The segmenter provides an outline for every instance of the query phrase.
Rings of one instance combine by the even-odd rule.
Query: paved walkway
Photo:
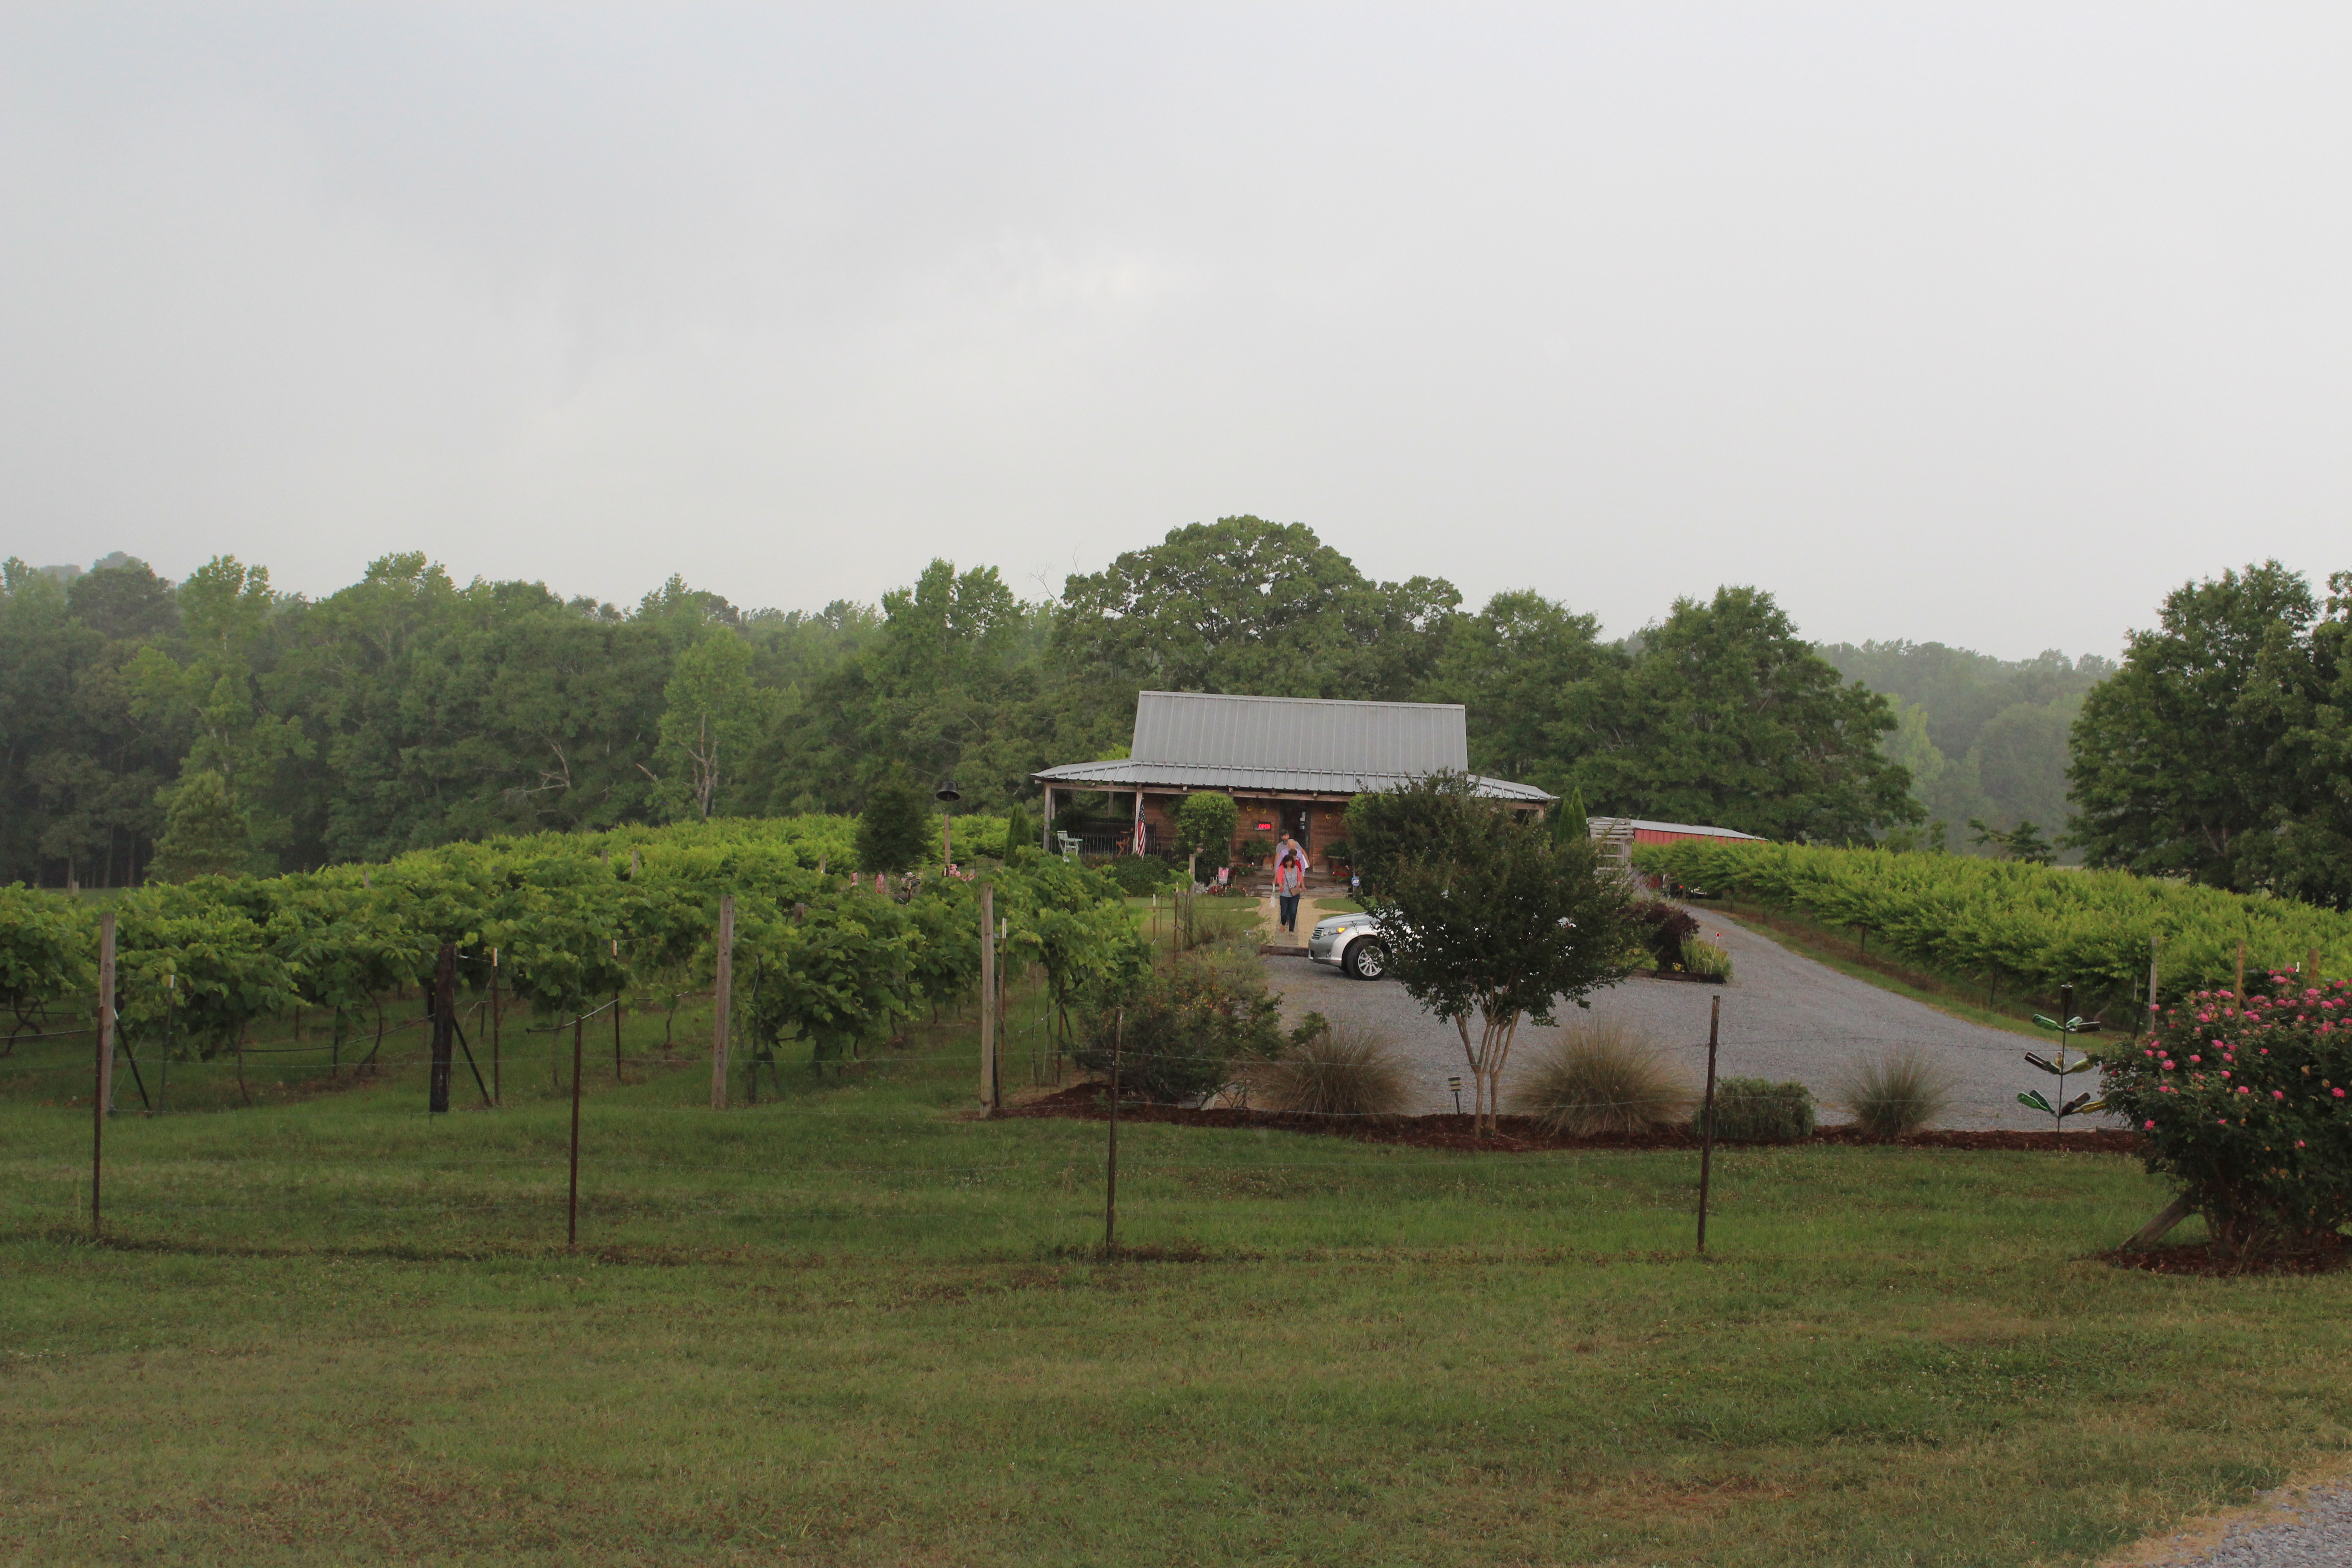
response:
[[[1855,1058],[1902,1045],[1917,1044],[1950,1070],[1958,1087],[1944,1125],[1954,1128],[2048,1130],[2050,1120],[2015,1102],[2017,1092],[2052,1088],[2055,1080],[2022,1061],[2034,1040],[1955,1018],[1798,956],[1759,933],[1696,906],[1703,935],[1732,953],[1735,981],[1725,987],[1650,979],[1632,979],[1592,995],[1592,1016],[1622,1018],[1672,1044],[1705,1043],[1711,998],[1723,996],[1719,1073],[1801,1081],[1824,1100],[1841,1072]],[[1451,1110],[1445,1078],[1467,1071],[1458,1034],[1412,1000],[1396,983],[1349,981],[1330,968],[1291,958],[1268,958],[1268,973],[1292,1021],[1309,1010],[1387,1029],[1416,1069],[1423,1111]],[[1503,1087],[1539,1048],[1549,1031],[1523,1025]],[[2078,1090],[2096,1089],[2095,1074],[2069,1079]],[[1301,941],[1313,925],[1311,907],[1301,907]],[[1704,1051],[1687,1051],[1695,1071],[1703,1071]]]

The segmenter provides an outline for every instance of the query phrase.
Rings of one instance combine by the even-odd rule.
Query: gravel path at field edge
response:
[[[2255,1511],[2229,1523],[2220,1542],[2202,1549],[2189,1547],[2193,1555],[2141,1556],[2128,1560],[2146,1568],[2340,1568],[2352,1563],[2352,1485],[2339,1484],[2305,1488],[2287,1487],[2263,1496]],[[2284,1516],[2274,1519],[2263,1517],[2266,1512]]]

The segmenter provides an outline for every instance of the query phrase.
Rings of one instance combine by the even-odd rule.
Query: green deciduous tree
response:
[[[1177,819],[1177,847],[1189,856],[1209,856],[1213,864],[1223,864],[1232,845],[1239,807],[1230,795],[1215,791],[1203,791],[1186,796],[1179,809]]]
[[[1143,689],[1336,698],[1405,700],[1424,683],[1433,668],[1438,631],[1458,601],[1458,593],[1443,579],[1416,577],[1401,584],[1375,583],[1305,526],[1242,516],[1173,530],[1160,545],[1120,554],[1104,572],[1069,577],[1052,643],[1076,696],[1086,700],[1097,741],[1123,740],[1131,721],[1133,693]]]
[[[194,733],[184,769],[217,773],[245,816],[249,834],[260,847],[273,850],[286,844],[294,830],[290,815],[268,805],[284,766],[314,749],[300,721],[273,703],[261,678],[267,643],[274,623],[288,608],[262,566],[247,567],[231,556],[215,556],[181,585],[175,597],[185,636],[184,658],[175,658],[153,644],[142,647],[127,670],[137,714],[187,724]]]
[[[1643,632],[1638,657],[1593,707],[1596,747],[1574,769],[1574,782],[1611,814],[1714,824],[1776,838],[1837,841],[1865,837],[1880,825],[1918,820],[1921,808],[1909,798],[1909,775],[1881,754],[1879,740],[1896,726],[1885,697],[1846,682],[1804,642],[1769,595],[1751,588],[1723,588],[1707,603],[1679,600],[1665,622]]]
[[[2352,723],[2340,668],[2345,609],[2340,592],[2325,618],[2305,581],[2274,561],[2183,586],[2166,597],[2156,627],[2132,633],[2122,668],[2090,693],[2073,729],[2070,775],[2077,814],[2069,835],[2092,865],[2175,875],[2240,891],[2277,885],[2339,908],[2352,896],[2352,882],[2326,869],[2352,821],[2352,788],[2345,784],[2346,734]]]
[[[722,783],[747,765],[761,725],[762,695],[749,678],[753,655],[748,644],[734,631],[714,629],[697,639],[677,656],[664,694],[664,710],[659,728],[663,803],[669,817],[708,819],[719,801]]]
[[[1622,884],[1590,839],[1558,840],[1541,825],[1517,821],[1477,796],[1461,775],[1439,774],[1401,791],[1359,796],[1349,811],[1351,837],[1366,873],[1365,902],[1379,915],[1391,968],[1411,996],[1457,1028],[1475,1082],[1480,1125],[1493,1127],[1500,1080],[1522,1018],[1549,1026],[1560,1001],[1582,1002],[1588,992],[1632,973],[1638,958]]]
[[[2352,571],[2333,574],[2323,616],[2310,625],[2300,646],[2274,647],[2266,656],[2261,691],[2281,730],[2273,764],[2280,796],[2270,803],[2274,833],[2246,849],[2248,868],[2275,892],[2340,910],[2352,909]]]
[[[1465,705],[1471,771],[1559,790],[1586,746],[1595,699],[1629,663],[1625,650],[1600,643],[1597,617],[1577,614],[1531,590],[1498,593],[1477,613],[1453,616],[1446,623],[1434,671],[1418,696]]]

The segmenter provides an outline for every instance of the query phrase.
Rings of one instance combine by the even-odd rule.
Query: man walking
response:
[[[1284,931],[1295,934],[1298,904],[1307,868],[1305,853],[1286,832],[1280,839],[1276,857],[1275,883],[1278,904],[1279,924]]]

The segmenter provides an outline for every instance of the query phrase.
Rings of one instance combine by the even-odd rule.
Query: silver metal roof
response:
[[[1398,773],[1342,773],[1303,769],[1258,769],[1170,763],[1149,763],[1123,760],[1061,765],[1031,775],[1037,782],[1089,789],[1172,788],[1250,793],[1351,794],[1401,787],[1426,775]],[[1479,775],[1468,775],[1479,795],[1493,798],[1544,804],[1558,798],[1532,786]]]
[[[1095,788],[1162,787],[1330,794],[1391,789],[1443,770],[1468,773],[1465,714],[1462,705],[1341,700],[1160,691],[1139,692],[1129,759],[1064,765],[1032,775],[1040,782]],[[1480,793],[1490,797],[1541,804],[1556,798],[1532,786],[1472,775]]]
[[[1318,773],[1414,777],[1444,770],[1468,771],[1465,711],[1459,704],[1354,701],[1143,690],[1139,694],[1131,748],[1132,760],[1273,770],[1308,769]]]
[[[1597,837],[1619,827],[1630,831],[1658,831],[1689,836],[1729,838],[1764,842],[1759,836],[1715,826],[1682,824],[1640,819],[1597,816],[1590,816],[1588,820],[1589,830]]]

